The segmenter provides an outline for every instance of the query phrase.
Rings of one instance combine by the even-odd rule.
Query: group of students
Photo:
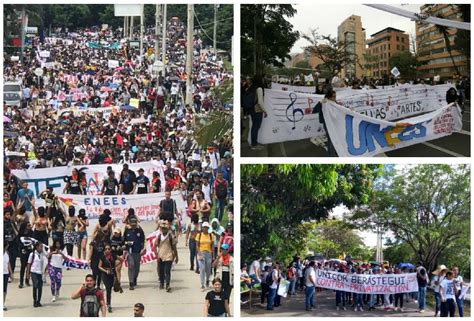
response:
[[[273,263],[270,257],[263,259],[255,258],[249,268],[244,263],[241,273],[241,282],[250,288],[260,287],[261,291],[260,301],[262,306],[267,299],[266,309],[271,310],[281,305],[281,295],[278,294],[281,280],[285,279],[288,283],[286,292],[289,297],[297,295],[298,291],[305,293],[305,311],[312,311],[315,307],[314,299],[317,292],[322,292],[324,289],[316,287],[316,269],[352,274],[390,274],[415,273],[418,285],[418,292],[389,294],[365,294],[335,290],[335,310],[345,310],[352,307],[354,311],[377,310],[376,307],[383,306],[385,312],[396,311],[405,312],[404,304],[412,301],[418,305],[418,311],[423,314],[425,311],[427,286],[431,284],[433,290],[436,303],[434,317],[454,317],[457,308],[459,317],[464,317],[464,299],[461,293],[463,288],[467,286],[464,282],[457,266],[449,269],[442,265],[432,272],[433,278],[431,283],[427,271],[420,262],[417,267],[401,266],[384,266],[376,263],[360,265],[351,261],[325,262],[308,259],[302,260],[299,256],[295,256],[290,264],[285,268],[279,262]]]

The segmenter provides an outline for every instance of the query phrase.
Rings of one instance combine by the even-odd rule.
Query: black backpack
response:
[[[86,289],[86,292],[83,298],[81,303],[83,315],[85,317],[98,317],[100,308],[99,300],[96,294],[97,293],[97,289],[95,288],[91,290]]]
[[[269,286],[271,286],[272,285],[274,281],[273,280],[273,271],[274,270],[270,271],[266,278],[265,283]]]

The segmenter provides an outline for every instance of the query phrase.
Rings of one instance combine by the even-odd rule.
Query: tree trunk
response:
[[[458,68],[455,63],[454,58],[452,54],[452,51],[450,43],[449,37],[446,30],[444,32],[443,30],[443,35],[445,43],[447,49],[452,62],[453,66],[455,70],[456,74],[460,74]]]

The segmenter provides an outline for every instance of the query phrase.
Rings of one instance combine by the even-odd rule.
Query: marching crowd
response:
[[[56,302],[60,296],[65,267],[72,270],[71,258],[87,263],[91,271],[77,290],[71,295],[72,299],[81,299],[81,316],[104,316],[112,311],[112,295],[125,293],[121,285],[123,267],[127,267],[129,291],[133,291],[138,285],[141,257],[147,252],[145,235],[140,218],[131,207],[123,219],[113,219],[109,209],[105,209],[97,221],[90,219],[84,208],[62,208],[51,186],[40,194],[43,206],[38,206],[36,197],[28,185],[13,174],[13,170],[71,166],[71,176],[65,177],[64,194],[91,194],[83,168],[96,164],[123,164],[122,172],[116,174],[110,165],[101,183],[99,195],[116,195],[165,193],[156,220],[156,240],[153,246],[157,262],[159,288],[172,293],[172,266],[185,261],[178,257],[177,243],[181,239],[189,250],[190,271],[199,274],[201,289],[205,294],[205,316],[230,316],[229,303],[233,280],[233,179],[232,138],[221,138],[208,147],[199,146],[195,139],[196,115],[225,108],[213,98],[212,89],[232,80],[232,72],[225,70],[223,61],[203,46],[199,36],[195,36],[193,44],[192,105],[184,105],[186,77],[185,71],[186,47],[183,22],[174,17],[168,21],[165,72],[155,76],[152,66],[157,57],[153,51],[155,37],[150,28],[146,34],[148,47],[142,54],[122,40],[120,30],[94,28],[63,32],[41,44],[37,38],[22,62],[5,59],[4,81],[19,81],[23,85],[21,105],[4,105],[4,126],[13,135],[4,137],[4,312],[8,285],[15,281],[15,269],[20,264],[18,288],[32,287],[33,307],[41,307],[43,285],[49,275],[52,302]],[[154,161],[163,168],[164,178],[156,172],[148,178],[140,168],[136,174],[127,164]],[[171,191],[179,191],[186,206],[186,212],[179,212]],[[133,307],[135,316],[143,316],[144,304],[138,303]],[[118,66],[110,67],[110,61],[118,61]],[[43,71],[41,77],[34,73],[39,68]]]
[[[450,269],[441,264],[432,274],[431,280],[428,272],[421,262],[416,266],[409,264],[388,265],[377,262],[363,263],[355,262],[351,259],[341,260],[317,260],[313,257],[302,260],[300,256],[294,256],[293,260],[286,266],[267,257],[263,259],[256,257],[249,266],[243,265],[241,271],[241,285],[251,289],[260,289],[260,303],[263,308],[266,299],[266,309],[271,310],[282,305],[282,297],[289,297],[300,295],[305,295],[305,308],[307,312],[316,308],[317,294],[324,291],[334,291],[334,307],[337,311],[351,309],[355,311],[380,310],[376,307],[383,307],[385,312],[396,311],[404,312],[404,304],[412,301],[418,305],[418,312],[425,313],[427,287],[432,287],[435,301],[435,317],[454,317],[457,309],[459,318],[464,316],[464,299],[461,295],[462,289],[468,285],[464,283],[457,266]],[[416,281],[418,285],[418,292],[388,294],[368,294],[324,289],[316,286],[316,269],[349,274],[393,274],[416,273]],[[284,287],[283,292],[280,288],[280,283]],[[294,305],[290,300],[287,304]]]

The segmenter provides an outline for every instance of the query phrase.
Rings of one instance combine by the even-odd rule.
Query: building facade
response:
[[[362,28],[361,16],[352,15],[345,19],[338,27],[338,42],[346,45],[346,50],[349,54],[351,62],[344,67],[341,72],[341,77],[350,79],[357,78],[362,78],[364,75],[363,65],[364,67],[364,58],[366,43],[365,29]]]
[[[456,66],[457,70],[461,75],[466,76],[469,74],[467,57],[459,51],[454,49],[454,39],[458,29],[452,28],[447,28],[449,42],[452,48],[452,59],[449,53],[443,34],[436,25],[420,22],[416,22],[416,34],[417,52],[418,60],[424,64],[418,68],[418,76],[423,79],[433,78],[435,76],[439,76],[444,79],[451,79],[456,73],[456,69],[453,64],[453,59]],[[450,4],[432,4],[430,5],[422,5],[420,8],[421,13],[426,15],[435,16],[450,20],[463,21],[458,5]]]
[[[376,33],[372,34],[370,39],[367,41],[366,64],[366,68],[370,77],[381,77],[384,75],[390,75],[390,70],[391,70],[389,62],[391,56],[397,52],[404,51],[409,52],[410,48],[409,41],[409,35],[404,32],[404,31],[390,27],[388,27]]]

